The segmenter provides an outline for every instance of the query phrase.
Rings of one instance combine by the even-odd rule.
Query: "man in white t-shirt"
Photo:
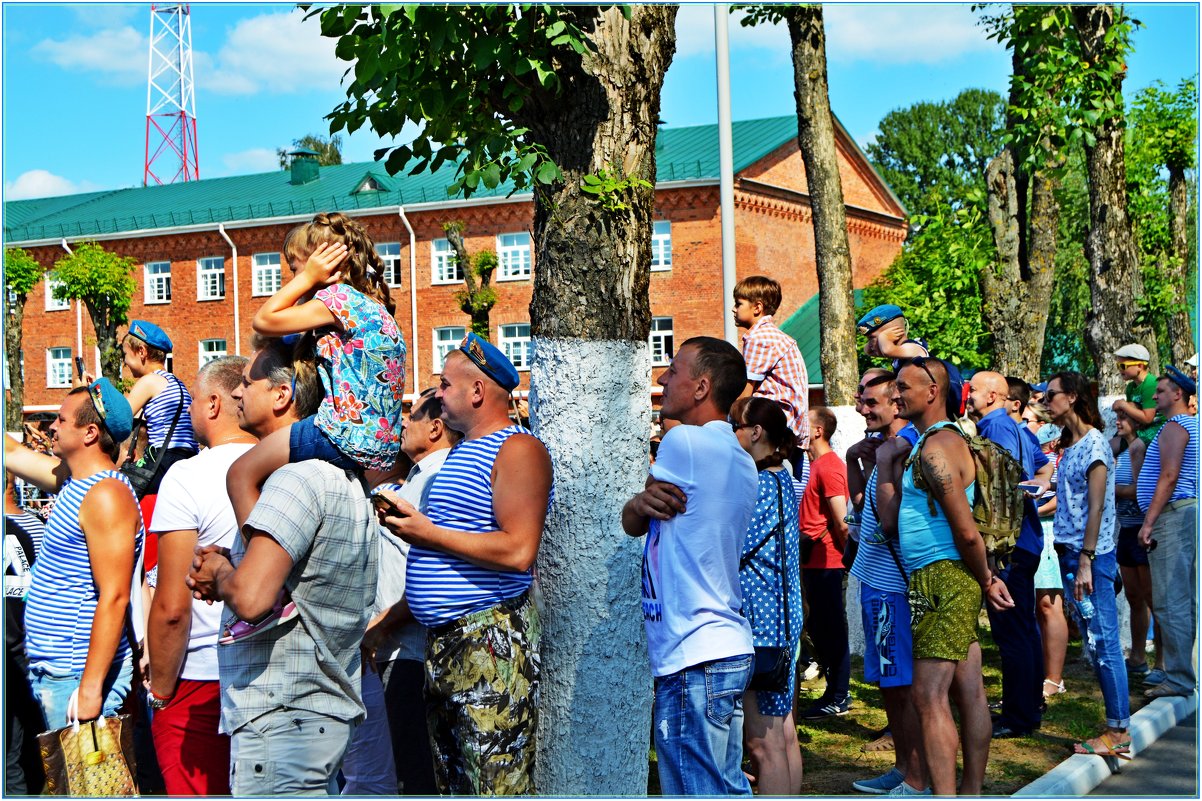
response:
[[[664,435],[645,490],[628,501],[622,512],[623,529],[631,536],[647,535],[642,570],[642,604],[655,692],[654,739],[661,790],[664,795],[752,795],[748,779],[742,771],[742,699],[751,677],[754,648],[751,628],[742,613],[743,604],[738,574],[740,556],[757,497],[758,478],[754,461],[739,445],[727,416],[745,384],[745,363],[731,344],[711,337],[694,337],[684,343],[659,382],[663,387],[662,416],[682,422]]]
[[[168,795],[229,795],[230,736],[218,732],[220,717],[220,692],[217,650],[223,604],[194,600],[185,582],[197,546],[231,547],[238,527],[226,490],[226,473],[232,463],[258,441],[255,436],[239,428],[237,404],[231,395],[240,384],[247,359],[230,355],[210,362],[200,369],[192,392],[191,421],[197,438],[206,450],[172,466],[163,478],[150,528],[159,538],[157,588],[151,605],[148,632],[151,673],[152,736]]]

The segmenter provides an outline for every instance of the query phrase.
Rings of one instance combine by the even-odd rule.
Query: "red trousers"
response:
[[[180,679],[175,695],[167,706],[154,713],[151,730],[157,756],[168,795],[201,796],[230,794],[230,737],[218,733],[220,714],[220,687],[218,681],[197,681]]]

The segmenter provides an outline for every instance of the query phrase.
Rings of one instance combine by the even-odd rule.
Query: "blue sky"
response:
[[[3,7],[2,166],[6,200],[138,185],[144,158],[149,5],[109,4],[50,5],[5,3]],[[346,66],[333,56],[333,41],[323,39],[292,5],[193,3],[192,22],[201,178],[275,170],[275,149],[306,133],[326,133],[325,115],[344,97],[338,82]],[[949,99],[967,87],[1006,91],[1010,56],[986,36],[968,4],[827,4],[825,8],[832,109],[860,144],[870,141],[885,113],[920,101]],[[744,119],[794,114],[788,36],[783,27],[744,29],[732,18],[730,25],[733,117]],[[1127,95],[1160,79],[1170,86],[1198,72],[1199,7],[1196,3],[1131,5],[1133,14],[1146,25],[1137,32],[1125,88]],[[679,12],[677,53],[666,80],[661,115],[672,126],[716,123],[713,11],[710,5],[686,5]],[[344,138],[344,160],[367,161],[381,141],[366,131]]]

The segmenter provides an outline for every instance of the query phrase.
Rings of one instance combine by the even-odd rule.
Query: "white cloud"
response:
[[[295,9],[287,12],[263,14],[240,21],[230,30],[226,40],[213,59],[195,57],[196,79],[200,87],[222,94],[251,94],[261,91],[276,93],[297,93],[338,90],[340,78],[347,65],[334,57],[335,40],[321,36],[317,20],[304,21],[304,13]]]
[[[841,62],[862,61],[898,64],[912,63],[935,64],[976,52],[995,50],[1000,46],[987,39],[985,30],[977,24],[977,17],[968,5],[951,4],[929,5],[896,5],[892,4],[846,5],[825,5],[828,60]]]
[[[67,195],[85,192],[96,191],[100,187],[87,181],[75,182],[42,169],[35,169],[24,172],[14,181],[5,183],[5,200],[17,200]]]
[[[825,4],[824,11],[828,62],[870,61],[893,64],[912,63],[935,64],[974,52],[994,50],[1000,47],[987,39],[970,6],[957,4],[866,3],[853,5]],[[761,24],[750,28],[741,25],[742,13],[737,12],[728,18],[731,50],[760,59],[788,61],[791,47],[787,28],[783,23],[774,25]],[[714,53],[713,6],[707,4],[681,5],[676,22],[677,58]]]
[[[280,169],[276,150],[267,148],[253,148],[244,151],[226,154],[220,157],[225,169],[224,175],[242,175],[266,172]]]
[[[35,45],[31,51],[36,58],[48,61],[66,70],[96,73],[124,86],[146,81],[148,39],[129,25],[120,27],[100,30],[88,35],[74,35],[61,39],[45,39]]]
[[[104,29],[117,27],[131,23],[141,23],[142,27],[149,29],[149,7],[144,5],[113,4],[107,3],[88,3],[69,6],[79,22],[89,27]]]

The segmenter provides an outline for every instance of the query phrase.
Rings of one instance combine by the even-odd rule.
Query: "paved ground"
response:
[[[1199,794],[1198,769],[1197,713],[1195,712],[1168,731],[1147,749],[1122,765],[1122,774],[1108,776],[1090,795],[1097,796],[1129,796],[1156,797],[1181,796],[1197,798]]]

